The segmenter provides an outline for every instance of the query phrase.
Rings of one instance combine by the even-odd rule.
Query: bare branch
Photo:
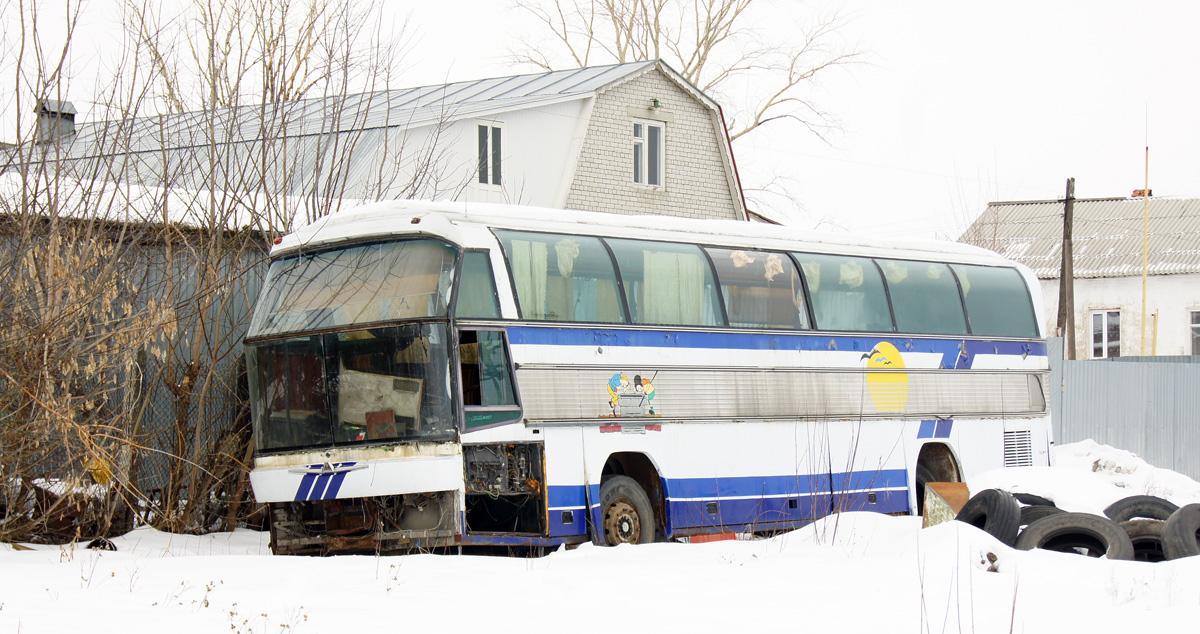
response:
[[[782,41],[771,41],[753,24],[761,19],[779,20],[778,5],[765,0],[692,0],[685,2],[659,0],[516,0],[516,7],[530,15],[549,32],[570,65],[584,66],[593,61],[589,53],[600,50],[608,61],[619,63],[663,59],[677,69],[684,78],[712,95],[749,95],[726,104],[731,138],[735,139],[770,122],[794,119],[822,139],[837,121],[803,95],[812,82],[832,69],[862,61],[862,52],[837,45],[837,35],[849,21],[839,14],[813,16],[809,27],[801,29],[798,41],[791,32]],[[513,62],[553,70],[561,60],[540,44],[529,45],[512,55]]]

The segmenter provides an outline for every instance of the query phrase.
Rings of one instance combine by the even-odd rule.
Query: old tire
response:
[[[1185,557],[1200,555],[1200,504],[1193,503],[1184,506],[1171,515],[1165,523],[1163,529],[1163,540],[1166,559],[1173,560]]]
[[[1104,556],[1111,560],[1132,560],[1134,556],[1134,547],[1129,537],[1121,527],[1107,518],[1093,514],[1065,512],[1044,517],[1025,528],[1016,542],[1016,549],[1023,550],[1040,549],[1099,557]]]
[[[1056,507],[1054,502],[1041,496],[1025,493],[1013,493],[1014,498],[1021,504],[1028,506],[1041,506]]]
[[[652,506],[646,493],[636,481],[626,476],[610,476],[603,481],[600,488],[602,537],[604,545],[635,544],[654,542],[655,522]]]
[[[917,515],[923,515],[924,509],[926,484],[933,481],[934,477],[928,468],[922,463],[918,463],[915,468]]]
[[[1021,507],[1020,512],[1020,526],[1027,526],[1047,516],[1066,512],[1054,506],[1039,505]]]
[[[1011,493],[997,489],[987,489],[970,498],[957,515],[956,520],[965,522],[985,531],[1006,545],[1011,546],[1015,543],[1020,525],[1020,506]]]
[[[1145,495],[1138,495],[1124,498],[1113,503],[1104,510],[1104,514],[1113,521],[1118,523],[1140,518],[1162,520],[1167,520],[1179,507],[1173,503],[1160,497]]]
[[[1158,563],[1166,559],[1163,539],[1164,521],[1152,519],[1136,519],[1122,522],[1119,524],[1130,538],[1134,548],[1134,560]]]

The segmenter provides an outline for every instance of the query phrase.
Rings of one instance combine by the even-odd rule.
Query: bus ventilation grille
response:
[[[1033,466],[1033,459],[1031,431],[1025,430],[1023,431],[1004,431],[1004,467],[1012,467]]]

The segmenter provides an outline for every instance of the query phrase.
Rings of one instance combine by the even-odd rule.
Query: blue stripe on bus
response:
[[[797,526],[835,511],[864,510],[892,513],[909,511],[907,472],[903,468],[826,474],[716,478],[694,478],[662,479],[667,501],[668,536],[679,530],[717,526],[743,526],[752,531],[755,524],[777,522]],[[587,503],[584,485],[571,486],[549,486],[547,492],[550,510],[550,536],[556,537],[587,533],[585,511],[579,507]],[[592,523],[601,526],[599,485],[589,485]],[[563,510],[572,510],[572,523],[561,522]],[[708,513],[710,501],[717,503],[717,514]]]
[[[586,507],[586,500],[584,487],[580,486],[549,486],[547,492],[549,509],[560,509],[581,508]]]
[[[739,526],[749,530],[756,530],[758,525],[776,522],[803,524],[835,512],[858,511],[870,511],[886,513],[899,513],[909,511],[908,494],[906,490],[863,491],[850,493],[803,495],[790,498],[724,499],[715,502],[715,510],[704,501],[668,501],[668,516],[671,520],[668,535],[689,529],[724,526]],[[870,501],[873,493],[875,502]],[[795,509],[790,505],[795,501]]]
[[[934,438],[949,438],[953,424],[953,420],[938,420],[935,427]]]
[[[317,474],[305,474],[302,478],[294,499],[296,501],[304,501],[309,499],[309,496],[314,484],[318,478]]]
[[[907,486],[907,472],[902,469],[890,469],[839,473],[829,474],[745,477],[730,477],[663,479],[667,498],[703,498],[752,497],[798,495],[871,489],[901,488]]]
[[[977,354],[991,354],[1015,356],[1047,356],[1046,344],[1042,342],[972,340],[961,338],[909,338],[880,336],[830,336],[810,333],[776,334],[653,330],[624,330],[597,328],[577,328],[522,326],[508,327],[509,343],[517,345],[653,347],[745,350],[807,350],[824,351],[833,350],[867,352],[881,341],[890,342],[902,351],[942,354],[944,367],[970,367],[970,363]]]
[[[937,420],[922,420],[919,427],[917,439],[921,439],[932,438],[934,435]]]
[[[318,473],[307,473],[302,477],[294,501],[305,501],[331,499],[335,499],[349,471]],[[332,467],[355,466],[355,461],[335,463]],[[321,469],[321,464],[307,465],[309,469]]]
[[[341,472],[333,475],[329,485],[322,499],[335,499],[340,488],[348,473],[349,472]]]
[[[921,420],[917,437],[918,439],[937,438],[949,438],[951,434],[954,422],[951,418],[944,420]]]

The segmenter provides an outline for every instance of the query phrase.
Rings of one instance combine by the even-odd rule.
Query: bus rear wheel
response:
[[[648,496],[639,484],[630,477],[613,475],[607,478],[602,483],[600,489],[602,526],[604,544],[609,545],[650,543],[654,541],[655,522],[652,508]]]

